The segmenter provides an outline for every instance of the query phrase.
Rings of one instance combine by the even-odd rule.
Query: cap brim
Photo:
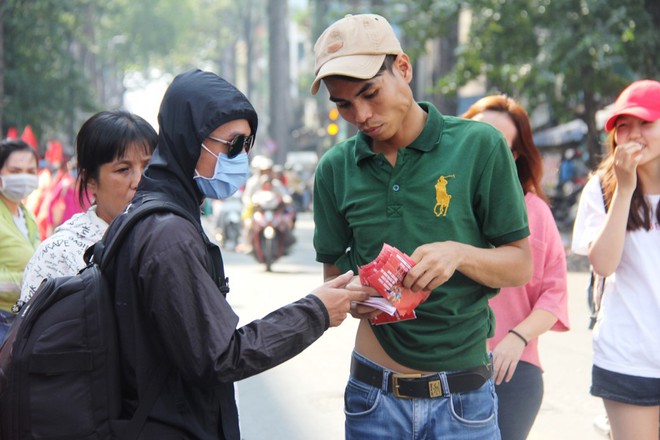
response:
[[[641,119],[645,121],[650,122],[660,119],[660,110],[656,110],[643,107],[631,107],[619,111],[611,115],[607,120],[605,124],[605,130],[608,132],[614,128],[615,124],[617,118],[624,115],[632,116]]]
[[[370,79],[376,75],[384,62],[386,54],[370,54],[368,55],[353,55],[340,57],[329,60],[321,66],[311,87],[311,92],[313,96],[318,92],[320,85],[320,81],[324,78],[330,76],[345,76],[360,79]]]

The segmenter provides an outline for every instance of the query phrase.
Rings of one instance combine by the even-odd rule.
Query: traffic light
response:
[[[334,108],[329,111],[329,112],[328,116],[331,122],[328,124],[326,130],[328,134],[332,136],[336,136],[337,135],[339,131],[339,127],[336,121],[338,120],[339,114],[338,109]]]

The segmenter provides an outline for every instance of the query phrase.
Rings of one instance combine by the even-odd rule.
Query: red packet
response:
[[[371,322],[377,324],[388,322],[393,322],[417,318],[413,310],[430,295],[430,291],[423,291],[415,292],[402,286],[402,281],[410,269],[414,266],[415,262],[403,252],[385,243],[381,251],[374,261],[359,267],[359,274],[362,284],[373,287],[396,308],[397,312],[393,315],[381,314]]]
[[[370,323],[373,325],[378,325],[385,324],[413,319],[416,319],[416,315],[414,310],[407,314],[400,314],[397,310],[392,316],[385,312],[381,313],[375,317],[370,319]]]

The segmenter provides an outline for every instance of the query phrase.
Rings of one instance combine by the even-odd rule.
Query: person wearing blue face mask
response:
[[[216,199],[224,199],[229,197],[235,193],[248,179],[250,170],[247,151],[252,147],[254,136],[237,135],[231,142],[215,137],[209,135],[207,138],[212,141],[227,145],[229,150],[227,155],[224,153],[216,154],[202,142],[201,147],[216,159],[212,177],[206,177],[198,173],[195,177],[195,179],[200,190],[205,196]],[[240,153],[239,148],[246,153]]]
[[[122,370],[122,417],[127,420],[132,417],[156,373],[168,366],[166,381],[141,433],[140,439],[184,438],[195,439],[241,439],[233,383],[271,368],[297,355],[317,339],[330,327],[339,325],[346,317],[352,301],[365,300],[372,290],[361,287],[345,287],[352,277],[351,271],[315,289],[308,295],[275,311],[261,319],[237,328],[238,318],[225,298],[229,288],[223,274],[220,251],[200,234],[200,206],[206,197],[223,199],[230,196],[245,183],[249,172],[248,152],[253,145],[258,123],[256,112],[246,97],[232,85],[213,73],[194,69],[177,76],[166,91],[159,112],[159,135],[156,149],[127,210],[134,209],[150,198],[166,199],[188,212],[197,223],[172,213],[155,213],[139,221],[130,231],[105,274],[113,280]],[[120,214],[109,227],[107,237],[112,237],[126,216]]]

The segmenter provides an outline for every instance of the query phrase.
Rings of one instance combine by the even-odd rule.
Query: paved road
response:
[[[343,439],[343,391],[348,373],[348,365],[357,323],[349,317],[341,327],[332,329],[302,354],[278,367],[237,384],[242,431],[244,440],[330,440]],[[589,395],[591,361],[590,332],[586,327],[587,311],[584,291],[587,281],[586,272],[571,272],[569,276],[571,331],[564,333],[549,333],[541,338],[541,358],[545,368],[545,399],[529,440],[600,440],[606,438],[595,430],[592,420],[603,412],[601,402]],[[315,262],[311,241],[313,224],[308,214],[303,214],[298,223],[298,242],[293,253],[273,266],[274,272],[268,273],[248,256],[225,251],[224,256],[231,287],[230,300],[244,324],[304,295],[321,283],[321,266]]]

